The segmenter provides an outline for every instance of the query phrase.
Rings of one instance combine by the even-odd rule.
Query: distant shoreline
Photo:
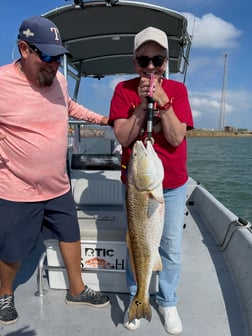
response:
[[[220,131],[202,130],[195,129],[193,130],[187,131],[187,137],[252,137],[252,132],[246,132],[228,131]]]
[[[209,130],[195,129],[193,130],[187,131],[187,137],[231,137],[235,138],[244,137],[252,137],[252,132],[246,131],[239,132],[237,131],[219,131],[213,130],[215,131]],[[80,129],[80,135],[82,138],[89,137],[104,137],[104,130],[102,129],[89,128],[87,129]],[[69,129],[69,135],[73,136],[74,132],[74,130],[73,129]]]

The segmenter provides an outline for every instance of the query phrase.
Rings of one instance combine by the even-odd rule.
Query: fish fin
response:
[[[149,194],[150,197],[154,199],[158,202],[162,204],[163,202],[164,204],[164,201],[163,196],[161,196],[155,193],[155,191],[150,191]]]
[[[161,271],[162,269],[162,263],[160,255],[158,253],[158,255],[153,266],[153,270],[154,272],[157,271]]]
[[[132,250],[130,238],[128,230],[127,229],[126,240],[126,241],[129,253],[130,261],[132,272],[134,276],[134,280],[136,281],[136,277],[135,264],[134,262]]]
[[[144,301],[140,301],[137,297],[137,295],[136,295],[133,300],[129,308],[128,317],[129,317],[129,321],[131,321],[135,319],[139,319],[144,318],[148,320],[149,321],[151,320],[152,314],[151,307],[149,303],[149,300]]]

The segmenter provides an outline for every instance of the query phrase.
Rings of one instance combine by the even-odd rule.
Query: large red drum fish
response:
[[[164,172],[162,163],[153,148],[151,141],[147,141],[146,148],[142,141],[136,141],[134,145],[128,167],[127,177],[126,200],[128,223],[128,227],[127,242],[129,250],[132,268],[137,284],[137,292],[129,308],[129,321],[136,319],[145,318],[150,321],[151,317],[151,308],[149,302],[149,287],[153,270],[154,271],[162,270],[162,265],[159,253],[159,247],[163,229],[164,217],[164,207],[162,181],[164,176]]]

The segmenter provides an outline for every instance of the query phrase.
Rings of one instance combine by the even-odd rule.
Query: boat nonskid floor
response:
[[[186,219],[186,228],[184,232],[182,277],[178,291],[179,299],[178,308],[184,327],[183,336],[227,336],[234,335],[248,336],[242,318],[240,303],[237,298],[234,285],[231,280],[232,278],[224,260],[223,255],[216,245],[212,237],[196,213],[190,212]],[[57,335],[68,336],[87,335],[91,336],[108,335],[128,335],[129,331],[123,327],[123,316],[128,304],[128,294],[116,293],[108,293],[112,305],[101,309],[84,306],[68,306],[65,302],[65,290],[50,289],[46,276],[43,280],[44,288],[48,291],[44,297],[36,297],[34,294],[37,288],[37,263],[45,247],[40,243],[37,248],[23,265],[16,282],[15,301],[20,317],[17,323],[9,326],[0,326],[0,336],[15,336],[19,335],[26,336],[53,336]],[[151,296],[152,316],[151,322],[143,320],[140,329],[135,331],[135,335],[142,335],[146,336],[155,334],[162,335],[166,334],[162,324],[162,317],[159,315],[155,301],[155,296]]]

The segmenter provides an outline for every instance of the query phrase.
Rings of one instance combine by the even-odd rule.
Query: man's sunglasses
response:
[[[136,57],[137,62],[140,67],[145,68],[149,66],[150,61],[152,61],[153,65],[156,67],[161,67],[163,65],[164,61],[166,58],[166,56],[159,55],[153,56],[155,57],[150,58],[147,56],[140,56]]]
[[[46,54],[41,51],[35,46],[33,44],[27,43],[27,44],[32,52],[34,52],[38,54],[39,58],[43,61],[47,63],[58,62],[56,63],[61,63],[62,59],[62,55],[52,56],[50,56]]]

